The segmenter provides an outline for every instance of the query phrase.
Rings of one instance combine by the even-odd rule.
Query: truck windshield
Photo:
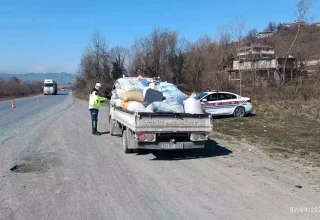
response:
[[[53,87],[53,83],[46,83],[45,82],[44,87]]]

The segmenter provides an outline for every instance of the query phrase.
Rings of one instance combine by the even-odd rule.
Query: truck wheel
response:
[[[129,136],[128,138],[128,132],[127,130],[123,130],[123,136],[122,134],[123,140],[123,149],[125,153],[131,153],[133,152],[132,149],[129,149],[129,145],[128,140]]]
[[[109,131],[111,136],[114,136],[114,124],[112,119],[111,118],[110,116],[109,118]]]
[[[244,117],[245,115],[245,108],[241,106],[239,107],[237,107],[234,112],[234,116],[237,117]]]

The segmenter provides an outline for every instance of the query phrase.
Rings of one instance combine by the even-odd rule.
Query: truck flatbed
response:
[[[179,149],[204,148],[206,141],[210,135],[212,128],[211,115],[207,114],[168,113],[160,113],[138,112],[134,113],[126,111],[113,105],[110,105],[110,113],[109,117],[110,129],[110,134],[124,137],[123,138],[123,145],[125,152],[130,152],[134,149],[155,149],[162,150]]]

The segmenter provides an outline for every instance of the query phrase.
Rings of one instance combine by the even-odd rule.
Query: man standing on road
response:
[[[96,83],[95,88],[93,88],[90,94],[89,103],[89,108],[91,116],[92,124],[92,134],[95,135],[101,135],[101,133],[97,131],[98,114],[99,110],[100,104],[106,100],[105,98],[99,96],[99,91],[101,87],[101,83]]]

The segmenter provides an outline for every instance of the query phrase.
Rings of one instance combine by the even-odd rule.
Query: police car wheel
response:
[[[234,112],[234,116],[237,117],[244,117],[245,115],[245,108],[240,106],[241,107],[237,107]]]

